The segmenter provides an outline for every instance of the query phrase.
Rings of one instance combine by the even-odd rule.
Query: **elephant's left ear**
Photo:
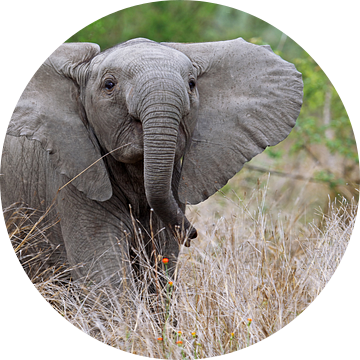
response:
[[[266,147],[275,145],[286,138],[294,126],[302,105],[303,87],[302,77],[292,64],[288,63],[272,52],[269,46],[259,46],[248,43],[242,39],[210,43],[188,44],[166,43],[164,45],[172,47],[182,52],[189,57],[198,74],[197,86],[199,94],[200,105],[198,119],[190,147],[184,158],[179,190],[180,200],[191,204],[198,203],[206,199],[222,187],[241,169],[244,164],[263,151]]]
[[[110,198],[112,194],[112,189],[105,165],[101,158],[100,149],[90,129],[88,128],[84,110],[80,101],[79,86],[85,80],[86,68],[93,57],[99,53],[100,49],[97,44],[85,43],[71,43],[60,46],[39,68],[24,91],[15,109],[7,131],[8,135],[19,137],[24,136],[31,140],[40,142],[45,151],[49,153],[50,164],[60,173],[73,180],[72,184],[79,190],[94,200],[104,201]]]

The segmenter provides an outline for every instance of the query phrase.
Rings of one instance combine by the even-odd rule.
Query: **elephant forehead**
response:
[[[190,59],[181,52],[157,43],[148,41],[150,42],[139,42],[127,45],[119,46],[108,54],[99,65],[102,68],[107,70],[111,69],[123,71],[129,75],[135,75],[145,70],[158,68],[161,70],[169,69],[176,70],[186,75],[192,67]]]

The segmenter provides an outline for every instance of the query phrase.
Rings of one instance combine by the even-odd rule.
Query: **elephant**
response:
[[[35,221],[54,215],[57,219],[48,232],[49,242],[60,249],[58,257],[69,264],[74,279],[119,287],[133,274],[132,248],[142,246],[153,262],[165,257],[169,259],[168,268],[170,273],[174,271],[181,247],[197,237],[197,231],[184,214],[186,205],[200,203],[222,188],[246,163],[269,146],[274,146],[286,138],[294,126],[302,105],[303,84],[301,75],[293,65],[274,53],[269,46],[251,44],[242,39],[199,43],[161,43],[138,37],[102,51],[95,43],[64,43],[42,64],[27,86],[17,104],[7,130],[1,162],[1,198],[4,209],[15,203],[23,203],[35,210]],[[136,227],[142,229],[142,245],[134,240]]]

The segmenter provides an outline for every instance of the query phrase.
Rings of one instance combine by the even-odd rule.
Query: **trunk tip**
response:
[[[190,239],[194,239],[198,236],[197,231],[194,227],[192,227],[188,235],[189,240]]]
[[[193,227],[192,227],[186,232],[185,236],[179,237],[178,238],[179,243],[184,245],[186,247],[190,247],[191,241],[191,240],[196,238],[198,234],[197,235],[197,230]]]

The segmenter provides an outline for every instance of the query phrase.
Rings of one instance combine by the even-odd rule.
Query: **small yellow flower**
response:
[[[251,324],[252,320],[251,318],[250,318],[247,319]]]
[[[163,338],[162,337],[158,337],[157,340],[159,341],[163,341]]]
[[[176,344],[180,345],[184,343],[180,340],[175,342],[177,343]]]
[[[178,331],[178,334],[181,335],[183,333],[180,331]]]
[[[194,338],[196,337],[196,332],[193,332],[191,333]]]
[[[171,281],[168,282],[169,286],[173,286],[173,282]]]
[[[232,331],[231,335],[232,339],[234,337],[234,333]]]

